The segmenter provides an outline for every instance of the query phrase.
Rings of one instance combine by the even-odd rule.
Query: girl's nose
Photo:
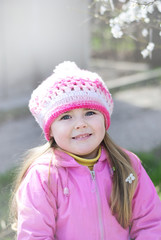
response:
[[[87,126],[86,122],[82,121],[80,121],[75,124],[75,129],[82,129],[87,127]]]

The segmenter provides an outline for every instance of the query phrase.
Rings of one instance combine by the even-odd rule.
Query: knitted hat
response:
[[[113,109],[113,101],[110,93],[106,87],[100,76],[95,73],[88,71],[79,69],[75,63],[67,61],[60,64],[55,68],[54,73],[39,85],[33,92],[30,99],[29,104],[29,109],[44,132],[46,139],[50,141],[50,127],[53,121],[61,114],[67,111],[78,108],[86,108],[98,110],[104,115],[106,127],[106,131],[110,125],[110,117],[112,113]]]

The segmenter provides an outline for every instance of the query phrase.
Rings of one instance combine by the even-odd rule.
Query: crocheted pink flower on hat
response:
[[[82,70],[73,62],[66,61],[58,65],[53,72],[53,74],[40,84],[33,92],[30,99],[29,104],[29,109],[44,132],[46,139],[50,141],[50,127],[53,121],[61,114],[67,111],[78,108],[86,108],[98,110],[105,116],[106,129],[108,129],[110,125],[110,117],[112,113],[113,109],[113,102],[112,97],[109,91],[102,80],[100,76],[95,73],[86,70]]]

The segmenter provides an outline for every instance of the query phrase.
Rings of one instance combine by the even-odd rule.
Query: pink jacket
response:
[[[151,240],[161,240],[161,202],[155,190],[154,186],[142,166],[139,159],[132,152],[127,152],[130,156],[138,175],[138,185],[133,200],[133,215],[131,225],[129,229],[123,229],[111,213],[109,205],[109,201],[111,190],[111,176],[112,172],[108,161],[108,157],[103,147],[101,156],[97,164],[96,163],[92,172],[86,167],[78,164],[72,157],[61,151],[55,149],[55,156],[49,153],[37,160],[32,166],[28,172],[17,193],[18,209],[18,240],[107,240],[128,240],[129,238],[140,240],[146,239]],[[52,157],[54,163],[51,167],[50,172],[50,178],[48,180],[49,164]]]

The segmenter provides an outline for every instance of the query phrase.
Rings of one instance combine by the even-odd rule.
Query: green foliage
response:
[[[0,174],[0,232],[6,228],[7,228],[8,222],[9,207],[8,205],[10,197],[11,189],[12,184],[14,176],[14,169],[8,171],[3,174]]]
[[[2,174],[0,174],[0,189],[2,189],[2,188],[7,186],[11,184],[14,176],[14,169],[13,169],[11,170],[10,170]]]
[[[142,164],[150,177],[151,178],[159,193],[160,199],[161,197],[161,146],[156,149],[150,152],[142,152],[136,153],[141,160],[142,162]]]

